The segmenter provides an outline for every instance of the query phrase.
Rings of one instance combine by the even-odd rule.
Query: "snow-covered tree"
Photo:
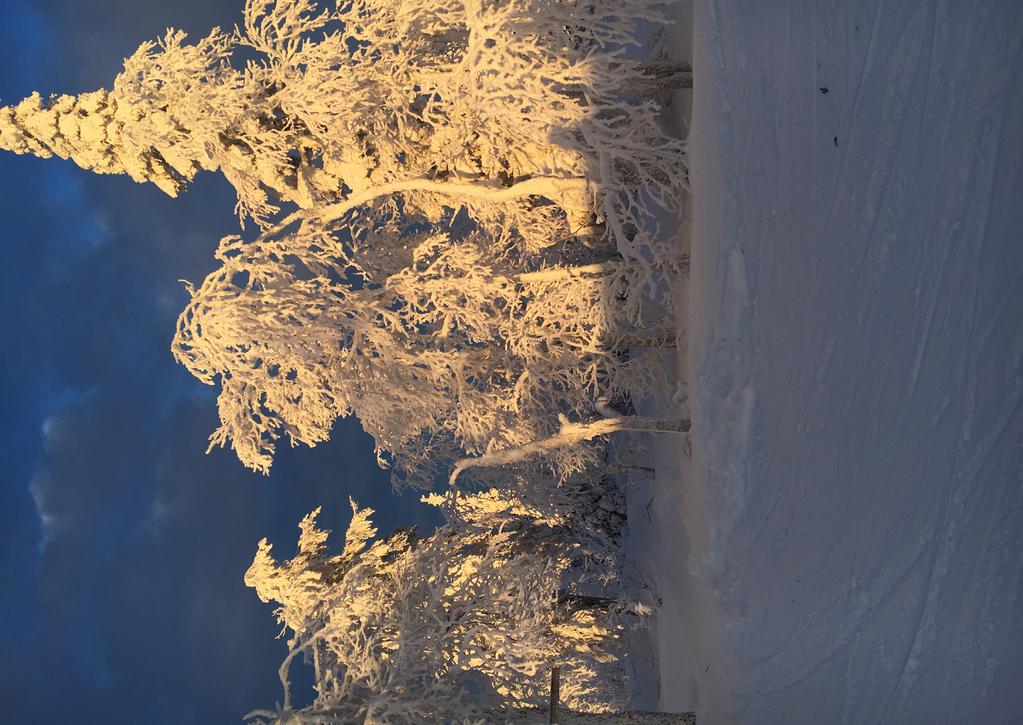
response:
[[[138,182],[151,182],[173,197],[201,170],[220,170],[238,191],[238,212],[262,221],[278,210],[271,197],[308,206],[313,201],[297,187],[294,157],[307,141],[301,133],[276,119],[263,80],[255,73],[237,71],[229,64],[236,39],[216,29],[196,44],[186,44],[184,32],[170,30],[158,43],[146,42],[125,61],[124,71],[116,78],[112,91],[100,90],[76,96],[56,96],[44,99],[37,92],[14,107],[0,108],[0,148],[46,157],[56,155],[98,173],[127,174]]]
[[[634,249],[645,236],[636,216],[646,205],[640,187],[675,209],[682,182],[682,144],[661,129],[656,101],[644,92],[654,80],[664,86],[665,71],[630,58],[628,50],[639,42],[638,23],[660,20],[664,2],[655,0],[431,0],[414,4],[397,0],[339,0],[334,8],[323,8],[311,0],[246,0],[242,25],[229,35],[216,30],[195,44],[187,44],[183,33],[170,30],[161,42],[143,44],[127,61],[112,90],[43,100],[38,94],[0,112],[0,146],[21,153],[63,156],[100,173],[125,173],[175,194],[201,169],[222,171],[239,192],[239,211],[264,221],[276,208],[268,196],[306,206],[345,198],[375,186],[454,179],[487,186],[533,177],[589,180],[593,199],[577,193],[570,206],[575,213],[591,206],[608,221],[617,243]],[[241,46],[255,53],[242,69],[231,65],[232,53]]]
[[[313,445],[326,439],[336,418],[353,412],[375,440],[380,458],[393,464],[400,480],[424,486],[443,478],[450,460],[521,445],[554,433],[560,414],[584,419],[594,415],[594,400],[654,387],[658,368],[646,358],[621,356],[622,338],[635,338],[617,298],[636,266],[624,261],[522,272],[492,255],[493,241],[479,229],[455,243],[448,233],[420,235],[404,242],[412,247],[407,265],[376,282],[365,271],[352,244],[343,245],[317,225],[305,224],[294,234],[247,243],[233,237],[224,239],[216,255],[223,265],[204,281],[179,319],[173,348],[175,357],[206,383],[220,382],[220,426],[210,445],[230,443],[246,466],[267,472],[278,440]],[[581,470],[593,459],[583,447],[565,447],[552,453],[557,469],[565,473]]]
[[[306,0],[246,0],[241,27],[188,44],[180,31],[142,46],[128,59],[112,90],[43,99],[37,94],[0,112],[0,146],[21,153],[64,156],[100,173],[126,173],[176,195],[200,170],[220,170],[237,189],[239,214],[257,219],[265,233],[248,246],[233,237],[219,253],[224,265],[200,286],[179,322],[174,354],[205,382],[221,381],[220,426],[212,443],[231,443],[247,465],[266,471],[278,438],[312,445],[327,438],[333,419],[353,410],[406,479],[424,481],[449,459],[523,444],[554,434],[556,413],[587,421],[596,399],[652,387],[653,367],[619,353],[635,344],[635,325],[644,322],[639,290],[652,289],[659,269],[677,264],[653,222],[655,209],[678,210],[684,178],[684,144],[663,131],[653,90],[672,84],[678,69],[639,58],[640,25],[662,19],[662,0],[340,0],[331,8]],[[584,448],[566,448],[551,456],[565,472],[582,469]],[[275,216],[286,204],[301,207],[283,220]],[[250,56],[242,68],[233,58],[240,47]]]
[[[283,707],[277,713],[257,712],[253,715],[284,722],[349,722],[390,723],[462,721],[502,713],[510,714],[546,704],[550,667],[563,667],[562,700],[570,709],[589,711],[620,709],[623,701],[622,674],[614,658],[620,628],[613,616],[613,601],[577,594],[570,577],[586,559],[586,549],[559,535],[557,528],[537,521],[473,526],[456,531],[444,525],[424,539],[407,530],[376,540],[370,509],[359,509],[353,502],[353,516],[340,554],[329,553],[326,532],[315,527],[316,510],[302,521],[297,555],[284,563],[273,560],[270,544],[263,540],[244,579],[264,601],[278,602],[277,618],[290,632],[289,653],[280,670],[284,693]],[[288,671],[298,656],[313,665],[316,697],[306,708],[295,705]]]

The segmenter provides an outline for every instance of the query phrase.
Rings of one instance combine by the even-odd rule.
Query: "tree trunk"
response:
[[[691,65],[685,62],[667,61],[657,61],[644,64],[640,67],[643,74],[649,79],[648,86],[645,90],[649,93],[660,91],[678,89],[693,89],[693,73]]]
[[[605,470],[612,474],[621,474],[642,479],[654,479],[657,470],[652,467],[636,465],[615,463],[616,464],[607,464],[604,466]]]
[[[668,713],[649,711],[629,711],[617,714],[594,714],[574,713],[562,710],[561,725],[696,725],[695,712],[677,713]]]
[[[516,447],[491,452],[478,457],[462,459],[456,462],[449,477],[449,486],[454,486],[460,473],[468,469],[478,467],[494,467],[524,461],[534,455],[552,452],[560,448],[605,435],[621,431],[675,432],[683,433],[690,431],[690,422],[689,418],[677,419],[663,419],[640,416],[623,416],[602,419],[588,423],[571,423],[563,419],[559,434]]]
[[[517,281],[523,283],[540,283],[607,276],[621,270],[627,262],[618,260],[607,262],[576,266],[554,267],[533,272],[518,274],[513,278]]]
[[[560,708],[558,721],[559,725],[696,725],[695,712],[669,713],[649,711],[628,711],[621,713],[579,713]],[[539,725],[549,719],[546,712],[538,711],[521,711],[519,712],[489,712],[484,714],[484,722],[495,725]]]
[[[560,668],[555,666],[552,670],[551,679],[550,704],[549,723],[552,725],[558,725],[560,712]]]
[[[498,186],[486,180],[476,182],[442,181],[425,178],[415,178],[385,183],[352,194],[344,201],[317,209],[296,211],[263,233],[260,238],[265,239],[281,232],[292,224],[308,219],[316,219],[322,222],[335,221],[354,209],[382,197],[409,192],[427,192],[448,196],[455,200],[471,199],[496,203],[505,203],[527,196],[542,196],[555,202],[568,212],[573,210],[577,213],[587,201],[590,190],[589,182],[581,177],[536,177],[508,186]]]
[[[317,216],[320,220],[327,222],[339,219],[351,210],[378,198],[406,192],[423,192],[436,193],[457,199],[470,199],[501,203],[532,195],[548,198],[563,207],[577,208],[588,192],[588,182],[583,178],[535,177],[507,187],[494,185],[485,181],[473,182],[440,181],[418,178],[392,182],[371,187],[360,193],[354,194],[344,201],[315,212],[306,212],[303,216]]]
[[[624,350],[635,348],[650,348],[673,347],[677,345],[677,337],[675,333],[671,331],[664,331],[646,335],[630,333],[619,335],[613,335],[612,338],[616,349]]]

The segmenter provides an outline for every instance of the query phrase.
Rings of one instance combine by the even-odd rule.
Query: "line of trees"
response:
[[[377,540],[369,511],[355,506],[342,552],[331,555],[313,512],[302,523],[297,556],[278,564],[264,539],[245,578],[292,634],[281,673],[284,703],[253,718],[285,722],[441,722],[526,716],[545,702],[549,667],[562,666],[565,704],[579,711],[619,711],[625,704],[620,640],[640,612],[621,583],[620,538],[626,515],[617,482],[623,470],[607,443],[610,433],[629,430],[688,432],[688,419],[656,420],[625,414],[635,396],[668,395],[659,348],[676,344],[666,280],[687,270],[687,259],[657,221],[679,214],[686,185],[684,143],[664,130],[658,93],[693,84],[688,69],[644,52],[643,28],[665,21],[663,0],[340,0],[331,8],[309,0],[246,0],[242,25],[192,42],[175,30],[131,55],[110,90],[44,99],[38,93],[0,112],[0,149],[66,158],[96,173],[122,173],[176,196],[201,171],[220,171],[236,190],[239,221],[256,223],[256,236],[226,236],[215,249],[218,268],[194,287],[175,331],[171,352],[200,382],[219,386],[219,423],[209,446],[230,446],[245,466],[267,474],[279,442],[312,446],[326,441],[337,418],[353,414],[373,437],[379,462],[392,470],[395,485],[434,490],[423,502],[442,508],[448,523],[425,537],[405,530]],[[301,656],[315,669],[315,699],[297,705],[289,683],[290,665]]]

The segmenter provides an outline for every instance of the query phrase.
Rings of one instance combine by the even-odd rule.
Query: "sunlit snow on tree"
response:
[[[273,560],[270,544],[263,539],[244,581],[265,601],[278,602],[277,619],[290,631],[289,654],[280,671],[285,693],[282,713],[254,713],[270,719],[288,720],[287,714],[297,709],[300,721],[394,723],[437,722],[540,707],[546,703],[550,666],[565,666],[562,696],[567,706],[591,712],[623,707],[622,682],[608,666],[612,661],[618,634],[611,601],[572,594],[569,569],[586,563],[587,549],[563,539],[556,525],[523,519],[520,525],[494,526],[502,510],[491,496],[475,508],[495,514],[486,524],[457,530],[444,526],[423,539],[406,529],[376,540],[369,510],[354,506],[342,553],[329,554],[326,533],[315,526],[318,509],[302,521],[297,556],[283,563]],[[303,708],[294,703],[288,674],[294,659],[301,656],[313,666],[316,700]]]
[[[0,112],[0,145],[20,153],[58,154],[101,173],[127,173],[176,195],[200,170],[220,170],[238,191],[238,213],[255,219],[265,231],[254,244],[225,239],[218,255],[225,265],[197,289],[179,324],[174,355],[206,383],[220,382],[220,425],[211,442],[232,445],[245,465],[267,472],[277,440],[313,445],[326,439],[334,419],[354,411],[403,480],[418,483],[437,475],[436,462],[551,436],[556,413],[578,421],[594,416],[594,401],[651,390],[652,372],[643,359],[622,357],[645,323],[639,291],[653,289],[663,272],[681,265],[657,231],[653,211],[678,209],[683,182],[683,143],[662,131],[654,92],[665,80],[625,52],[637,43],[639,23],[659,20],[661,3],[650,0],[431,2],[358,0],[323,9],[309,0],[248,0],[240,27],[188,44],[180,31],[141,46],[127,61],[112,90],[43,100],[38,94]],[[553,464],[572,472],[585,463],[568,449]],[[242,47],[255,55],[241,67],[230,61]],[[274,224],[276,214],[287,205],[301,209]]]

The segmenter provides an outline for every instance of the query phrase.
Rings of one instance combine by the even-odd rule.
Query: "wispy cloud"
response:
[[[53,511],[49,507],[47,499],[47,483],[44,475],[38,474],[32,478],[29,488],[38,518],[40,529],[40,538],[37,546],[40,554],[44,554],[51,541],[56,537],[60,524],[60,517]]]

